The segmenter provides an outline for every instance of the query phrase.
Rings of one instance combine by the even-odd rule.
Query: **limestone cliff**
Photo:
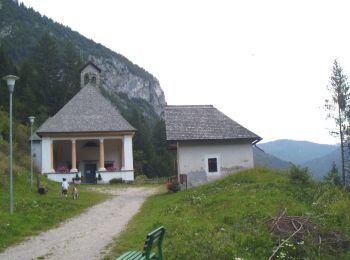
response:
[[[55,38],[60,52],[68,41],[73,43],[85,62],[88,60],[92,61],[101,68],[102,74],[103,86],[108,92],[117,93],[126,93],[129,98],[140,98],[150,103],[156,113],[160,116],[166,103],[164,94],[157,79],[149,73],[123,56],[90,39],[83,36],[67,27],[55,22],[49,18],[40,14],[34,10],[26,7],[22,4],[18,5],[15,0],[0,0],[0,45],[4,48],[15,63],[20,64],[26,58],[31,57],[33,50],[44,33],[49,32],[51,36]]]
[[[117,56],[112,55],[107,58],[103,57],[89,56],[89,60],[93,61],[102,71],[102,85],[108,92],[117,93],[121,92],[127,94],[129,98],[140,98],[150,103],[158,115],[162,115],[163,109],[166,104],[164,93],[157,79],[149,74],[148,74],[146,78],[136,74],[132,73],[127,65],[123,61],[119,60]]]

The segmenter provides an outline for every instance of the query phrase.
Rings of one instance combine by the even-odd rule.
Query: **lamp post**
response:
[[[34,116],[29,116],[31,117],[28,117],[30,124],[30,153],[31,151],[30,157],[31,161],[30,168],[30,174],[31,172],[30,179],[31,189],[33,189],[33,152],[32,148],[33,140],[33,132],[32,130],[35,118]]]
[[[9,105],[9,114],[10,124],[9,129],[10,127],[9,140],[10,145],[9,154],[9,167],[10,191],[10,202],[9,213],[12,214],[13,212],[13,178],[12,173],[13,169],[12,154],[13,153],[12,148],[12,94],[14,90],[15,82],[15,81],[19,79],[19,77],[12,75],[8,75],[2,78],[6,80],[9,93],[9,100],[10,98]]]

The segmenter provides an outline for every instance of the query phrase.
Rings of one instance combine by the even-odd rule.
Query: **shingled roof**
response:
[[[93,132],[114,132],[135,131],[135,129],[125,120],[114,106],[103,96],[98,88],[92,85],[88,85],[82,89],[60,110],[52,117],[46,120],[42,126],[37,131],[38,135],[53,133],[70,133]]]
[[[260,137],[242,126],[221,112],[211,105],[193,105],[189,106],[167,106],[165,109],[166,136],[168,141],[200,140],[223,140],[246,139],[253,141],[261,140]]]

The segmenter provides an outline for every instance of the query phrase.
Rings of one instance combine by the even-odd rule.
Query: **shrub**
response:
[[[135,183],[138,184],[147,184],[149,181],[148,177],[145,175],[139,175],[135,177]]]
[[[302,168],[299,166],[293,165],[290,169],[289,175],[290,179],[293,183],[302,184],[307,184],[311,181],[311,177],[309,173],[308,167]]]
[[[119,184],[123,183],[123,182],[122,178],[114,178],[110,180],[109,183],[112,184]]]
[[[330,171],[324,178],[324,181],[329,184],[337,186],[341,186],[342,184],[341,178],[339,174],[338,169],[336,166],[335,162],[333,161],[331,170]]]
[[[170,191],[176,192],[180,190],[181,189],[180,184],[177,180],[172,180],[168,182],[167,183],[167,189]]]

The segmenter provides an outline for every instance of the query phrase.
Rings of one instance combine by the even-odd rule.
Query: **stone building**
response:
[[[36,162],[42,173],[48,174],[48,177],[53,180],[60,181],[64,177],[71,181],[76,175],[82,176],[85,183],[94,183],[97,176],[101,177],[101,181],[106,183],[113,178],[121,178],[126,181],[134,181],[133,154],[132,139],[136,129],[131,126],[122,116],[119,112],[101,93],[99,89],[101,83],[100,76],[101,71],[97,66],[90,62],[83,67],[81,71],[81,90],[60,110],[52,117],[47,119],[39,128],[36,133],[42,140],[35,143],[34,150],[38,150],[38,156],[41,152],[41,158],[37,157]]]
[[[218,178],[244,168],[254,168],[254,163],[252,146],[261,140],[259,136],[250,131],[228,117],[211,105],[198,105],[196,106],[167,106],[165,109],[165,119],[167,140],[172,148],[176,149],[177,153],[177,171],[179,175],[185,175],[189,187],[196,186]]]

